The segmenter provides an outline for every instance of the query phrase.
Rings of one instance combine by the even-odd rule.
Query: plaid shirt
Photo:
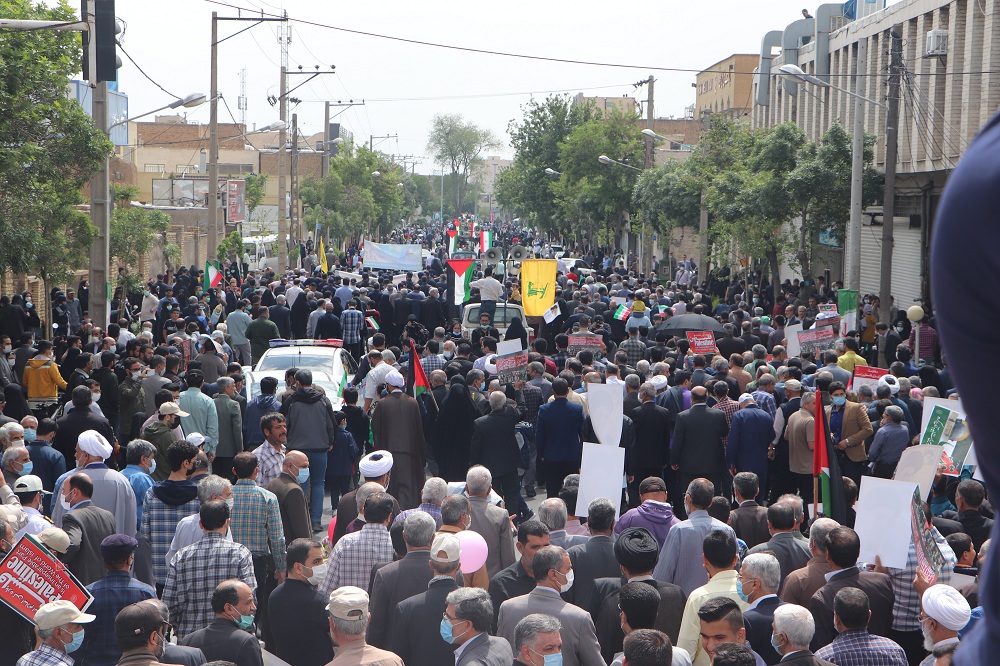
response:
[[[619,349],[626,352],[628,356],[628,365],[634,367],[641,360],[645,359],[646,351],[646,345],[637,338],[629,337],[619,345]]]
[[[343,340],[345,344],[357,344],[361,342],[361,334],[365,326],[365,318],[364,313],[355,309],[347,309],[342,312],[340,317]]]
[[[727,396],[725,396],[712,407],[719,410],[726,414],[727,424],[731,425],[732,417],[739,409],[739,403],[731,399]]]
[[[752,393],[752,396],[759,407],[770,415],[773,422],[777,409],[776,402],[773,395],[765,391],[757,390]]]
[[[523,383],[521,391],[521,395],[526,412],[524,420],[534,426],[537,421],[538,410],[544,401],[541,389],[528,383]]]
[[[271,554],[274,558],[276,571],[281,572],[286,571],[286,547],[279,507],[275,494],[258,486],[250,479],[239,479],[233,487],[233,509],[231,513],[231,528],[233,540],[246,546],[256,556]]]
[[[558,373],[565,369],[566,362],[569,357],[568,350],[561,350],[551,356],[552,361],[555,363]]]
[[[97,619],[86,626],[85,639],[78,656],[83,663],[110,664],[116,662],[122,656],[115,637],[114,622],[117,613],[124,607],[144,600],[156,598],[155,589],[131,577],[128,571],[111,571],[102,579],[86,587],[94,595],[94,601],[87,609],[89,613],[95,615]]]
[[[73,666],[75,660],[64,652],[56,649],[47,644],[42,644],[39,649],[24,655],[16,662],[16,666]]]
[[[907,656],[901,646],[889,639],[870,634],[867,630],[850,630],[841,633],[828,645],[821,648],[814,654],[818,658],[833,662],[838,666],[908,666]]]
[[[337,542],[329,559],[329,566],[327,576],[318,588],[322,595],[327,596],[334,590],[344,586],[355,586],[368,592],[371,571],[374,564],[394,561],[394,553],[389,533],[384,525],[365,523],[361,530],[346,535]]]
[[[262,488],[266,487],[271,481],[280,476],[287,451],[286,447],[282,444],[280,454],[269,442],[265,442],[252,451],[257,457],[259,463],[258,474],[256,481],[258,486]]]
[[[146,540],[150,544],[155,582],[162,584],[167,580],[168,566],[166,556],[178,524],[182,518],[197,513],[200,509],[200,502],[196,497],[183,505],[167,505],[154,494],[156,486],[148,490],[144,502],[144,507],[138,535]]]
[[[428,354],[420,359],[421,365],[425,373],[429,376],[431,371],[439,369],[444,369],[447,363],[442,355],[438,354]]]
[[[171,623],[177,628],[178,638],[208,626],[214,618],[211,606],[211,599],[217,585],[226,580],[240,579],[256,592],[257,585],[250,551],[243,545],[226,539],[223,535],[216,532],[206,532],[201,540],[180,550],[170,564],[162,599],[169,607]]]
[[[422,503],[419,507],[402,511],[395,519],[393,523],[405,523],[406,518],[416,512],[421,511],[431,515],[434,519],[436,523],[436,529],[440,529],[442,525],[442,517],[440,507],[434,504]]]
[[[908,554],[907,563],[904,569],[888,569],[895,597],[893,616],[892,629],[900,631],[920,631],[919,613],[921,608],[919,595],[914,588],[912,583],[918,567],[918,560],[915,547],[911,539]],[[957,560],[954,552],[945,539],[936,528],[931,527],[931,533],[944,559],[945,563],[941,573],[935,582],[948,585]]]

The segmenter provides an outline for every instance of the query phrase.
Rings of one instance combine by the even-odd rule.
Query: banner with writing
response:
[[[691,352],[698,355],[714,353],[716,346],[714,333],[711,331],[689,331],[685,334],[690,345]]]
[[[496,365],[497,373],[500,384],[512,384],[518,381],[527,381],[527,369],[529,352],[525,350],[513,353],[494,357],[493,361]]]
[[[53,557],[45,547],[32,535],[24,535],[0,562],[0,600],[26,619],[32,621],[37,610],[44,604],[61,599],[69,600],[79,609],[84,610],[93,602],[93,596],[69,571],[62,562]]]

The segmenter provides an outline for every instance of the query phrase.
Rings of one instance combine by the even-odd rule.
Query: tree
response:
[[[469,177],[474,166],[482,160],[481,156],[484,151],[499,149],[503,145],[490,130],[481,128],[470,122],[465,122],[459,114],[440,114],[434,116],[427,147],[434,157],[435,162],[449,168],[454,176],[458,178],[455,194],[456,209],[462,211],[466,193],[469,187]]]
[[[67,80],[80,69],[81,44],[75,33],[46,30],[4,32],[0,45],[0,120],[0,236],[0,269],[26,272],[34,266],[54,280],[86,265],[84,249],[94,232],[72,208],[82,202],[81,189],[111,153],[112,146],[75,101],[66,97]],[[76,22],[75,11],[64,1],[52,7],[15,0],[0,0],[0,17]]]
[[[700,215],[700,198],[702,185],[690,161],[678,161],[670,160],[659,167],[644,171],[637,180],[633,194],[633,203],[638,214],[658,232],[669,236],[673,228],[680,226],[698,227]]]
[[[127,293],[136,293],[141,289],[142,278],[138,271],[142,257],[152,248],[155,241],[168,231],[170,218],[165,212],[130,206],[130,202],[137,192],[135,187],[128,186],[114,186],[112,192],[116,205],[112,215],[109,239],[110,256],[122,266],[129,269],[122,285]]]
[[[266,194],[267,174],[256,174],[252,173],[245,176],[246,217],[251,235],[263,235],[267,228],[264,216],[257,216],[257,208],[262,204]]]

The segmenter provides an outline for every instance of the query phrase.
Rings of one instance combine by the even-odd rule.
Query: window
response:
[[[197,173],[197,167],[190,165],[185,165],[177,164],[175,170],[175,174],[180,174]]]
[[[149,173],[163,173],[165,170],[165,164],[144,164],[144,172]]]

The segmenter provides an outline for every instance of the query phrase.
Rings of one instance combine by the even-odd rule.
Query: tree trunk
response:
[[[772,286],[772,290],[775,298],[777,295],[777,285],[780,284],[780,278],[779,274],[780,270],[777,252],[775,249],[768,249],[765,254],[770,272],[771,275],[770,280]],[[758,291],[762,291],[760,287],[760,283],[758,283]],[[762,294],[760,303],[764,301]]]
[[[807,208],[803,207],[801,214],[801,223],[799,241],[799,245],[796,257],[798,261],[803,279],[811,281],[811,269],[810,246],[811,240],[807,223]]]

